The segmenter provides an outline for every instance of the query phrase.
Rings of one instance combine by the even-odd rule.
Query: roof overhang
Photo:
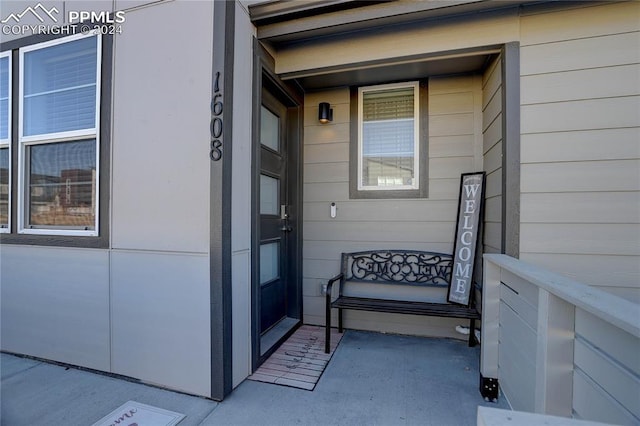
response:
[[[413,1],[399,0],[391,1],[321,0],[301,1],[287,1],[279,0],[249,5],[251,20],[257,28],[257,39],[267,42],[277,49],[281,45],[316,40],[321,37],[332,36],[393,25],[408,24],[413,22],[511,8],[526,3],[538,3],[534,1],[525,2],[517,0],[435,0]]]
[[[277,56],[278,52],[304,51],[305,47],[352,40],[358,38],[388,34],[392,36],[398,32],[409,31],[413,28],[421,28],[430,22],[462,22],[484,16],[507,16],[520,13],[524,10],[533,11],[555,8],[578,7],[582,1],[542,0],[399,0],[367,1],[344,0],[276,0],[249,4],[250,17],[256,27],[258,40]],[[481,73],[502,49],[502,45],[407,57],[390,57],[375,61],[357,61],[319,68],[313,67],[279,74],[283,80],[295,80],[306,90],[319,90],[335,87],[376,84],[380,82],[405,81],[443,75]]]

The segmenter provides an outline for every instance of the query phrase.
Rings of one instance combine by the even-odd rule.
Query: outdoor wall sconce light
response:
[[[320,123],[324,124],[332,121],[333,119],[333,110],[334,109],[330,108],[330,104],[326,102],[322,102],[320,103],[319,104],[319,110],[318,119]]]

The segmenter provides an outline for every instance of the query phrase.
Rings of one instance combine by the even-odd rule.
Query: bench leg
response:
[[[473,348],[476,344],[475,331],[475,319],[470,319],[469,333],[469,337],[468,346]]]
[[[330,353],[330,347],[331,325],[331,309],[330,304],[328,301],[326,304],[326,309],[325,316],[326,314],[325,335],[325,353]]]
[[[343,310],[339,308],[338,311],[339,332],[342,333],[343,333],[343,316],[342,312]]]

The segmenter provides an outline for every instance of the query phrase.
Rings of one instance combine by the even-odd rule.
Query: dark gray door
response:
[[[293,230],[291,214],[292,214],[289,186],[287,132],[287,108],[266,90],[263,90],[260,114],[260,156],[259,201],[260,229],[259,236],[259,259],[258,263],[260,291],[260,334],[262,335],[287,316],[289,268],[295,266],[289,263],[294,257],[290,252],[292,245],[290,239]]]

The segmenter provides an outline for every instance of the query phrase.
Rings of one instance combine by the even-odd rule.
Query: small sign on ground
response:
[[[124,404],[92,425],[95,426],[171,426],[176,425],[185,418],[184,414],[179,413],[140,403],[133,401],[129,401]]]

